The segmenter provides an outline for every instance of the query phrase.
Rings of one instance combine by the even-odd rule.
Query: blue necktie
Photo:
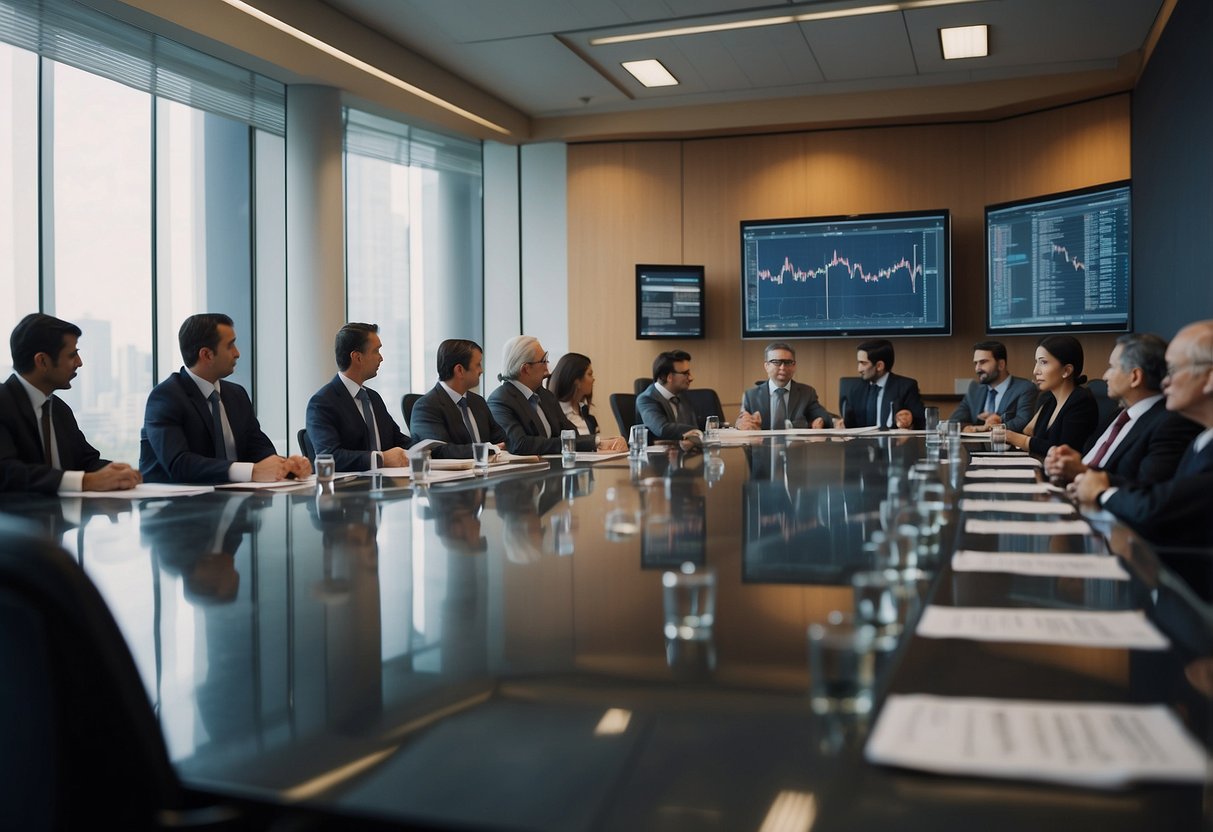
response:
[[[371,451],[375,451],[379,450],[372,411],[368,393],[364,388],[361,388],[355,397],[360,401],[366,428],[366,435],[367,449]]]
[[[477,433],[472,423],[467,402],[466,397],[461,397],[458,404],[462,417],[465,426],[472,442],[478,441]]]
[[[985,403],[984,412],[989,413],[995,413],[996,396],[996,392],[993,387],[989,387],[987,391],[986,401]]]
[[[234,460],[234,455],[227,446],[222,423],[221,399],[218,390],[211,392],[208,398],[211,407],[214,444],[214,455],[216,459]]]

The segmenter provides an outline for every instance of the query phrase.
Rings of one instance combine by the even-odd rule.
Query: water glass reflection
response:
[[[606,491],[607,510],[605,521],[605,536],[608,541],[619,542],[633,538],[639,533],[641,526],[641,516],[635,494],[629,490],[612,487]]]
[[[879,652],[887,652],[893,650],[913,617],[917,615],[921,604],[920,585],[926,578],[926,574],[916,569],[899,570],[881,569],[856,573],[851,579],[854,592],[855,618],[857,622],[870,625],[875,629],[874,649]]]
[[[666,638],[694,641],[708,640],[712,637],[716,600],[716,574],[713,568],[686,562],[681,565],[677,571],[667,571],[662,575],[664,619],[664,633]]]
[[[812,710],[819,714],[845,713],[864,714],[871,711],[874,673],[874,653],[875,629],[870,625],[858,622],[852,617],[837,611],[830,613],[826,622],[811,624],[808,629],[808,654],[810,670],[810,699]]]

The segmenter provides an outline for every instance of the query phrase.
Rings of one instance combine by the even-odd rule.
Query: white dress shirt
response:
[[[229,482],[248,482],[252,481],[254,463],[248,462],[232,462],[229,468],[228,476]],[[209,399],[211,392],[220,392],[220,381],[210,382],[195,374],[188,367],[184,370],[193,379],[204,399]],[[235,438],[226,413],[226,409],[220,397],[220,414],[225,443],[234,449],[236,446]]]
[[[45,438],[41,434],[42,405],[51,397],[43,393],[31,384],[19,373],[17,376],[29,398],[40,439],[45,443]],[[80,493],[83,489],[82,484],[85,471],[70,471],[64,470],[58,490],[59,494]],[[61,468],[58,445],[54,430],[54,408],[52,404],[51,411],[51,431],[50,442],[52,459],[45,461],[47,465],[57,469]]]
[[[1122,427],[1115,440],[1103,456],[1101,461],[1106,462],[1137,424],[1141,416],[1164,397],[1161,393],[1142,400],[1128,408],[1129,420]],[[1089,465],[1111,433],[1115,424],[1115,419],[1099,437],[1091,448],[1083,458],[1083,463]]]

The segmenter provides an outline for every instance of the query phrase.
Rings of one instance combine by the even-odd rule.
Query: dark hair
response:
[[[1123,372],[1131,372],[1135,367],[1142,370],[1145,386],[1150,391],[1161,391],[1162,378],[1167,374],[1165,354],[1167,347],[1167,342],[1159,336],[1148,333],[1121,335],[1115,342],[1121,347],[1120,368]]]
[[[1002,342],[991,340],[977,342],[973,346],[973,351],[987,351],[991,353],[996,361],[1006,361],[1008,358],[1006,347]]]
[[[673,350],[660,353],[654,360],[652,367],[654,381],[658,382],[669,376],[674,369],[674,364],[678,362],[691,360],[690,354],[682,350]]]
[[[782,350],[790,352],[795,360],[796,356],[795,350],[786,342],[777,341],[769,344],[763,350],[764,360],[773,351],[778,350]]]
[[[559,401],[571,401],[577,386],[577,382],[584,376],[591,363],[590,359],[583,354],[570,352],[565,355],[558,361],[547,382],[548,389],[552,391]],[[586,396],[585,402],[590,405],[591,397]]]
[[[1084,353],[1080,342],[1072,336],[1064,334],[1047,335],[1040,339],[1037,346],[1043,348],[1052,356],[1064,365],[1069,365],[1073,367],[1075,385],[1080,386],[1086,383],[1087,377],[1082,374],[1084,362]]]
[[[234,326],[232,319],[227,315],[220,313],[203,313],[189,316],[182,324],[178,333],[180,351],[186,367],[192,367],[197,363],[200,349],[207,348],[215,352],[219,344],[218,325]]]
[[[465,339],[447,339],[440,343],[437,352],[437,368],[439,379],[443,381],[448,381],[453,377],[457,366],[462,366],[465,370],[469,370],[476,351],[483,353],[481,346],[473,341]]]
[[[341,371],[348,370],[352,362],[351,352],[365,352],[371,334],[378,333],[379,329],[377,324],[350,322],[342,327],[336,335],[334,348],[337,367]]]
[[[13,330],[10,337],[10,347],[14,370],[21,374],[26,373],[34,368],[36,354],[45,353],[50,356],[53,364],[57,364],[67,336],[73,335],[79,338],[83,333],[76,325],[42,313],[31,313],[24,317]]]
[[[884,362],[886,372],[892,371],[895,357],[893,345],[888,339],[876,339],[863,342],[857,348],[857,352],[862,351],[866,353],[869,360],[874,367],[880,361]]]

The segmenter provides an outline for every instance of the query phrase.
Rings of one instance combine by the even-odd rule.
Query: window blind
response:
[[[482,175],[482,150],[480,142],[436,133],[353,109],[346,109],[345,148],[347,152],[392,163],[477,176]]]

